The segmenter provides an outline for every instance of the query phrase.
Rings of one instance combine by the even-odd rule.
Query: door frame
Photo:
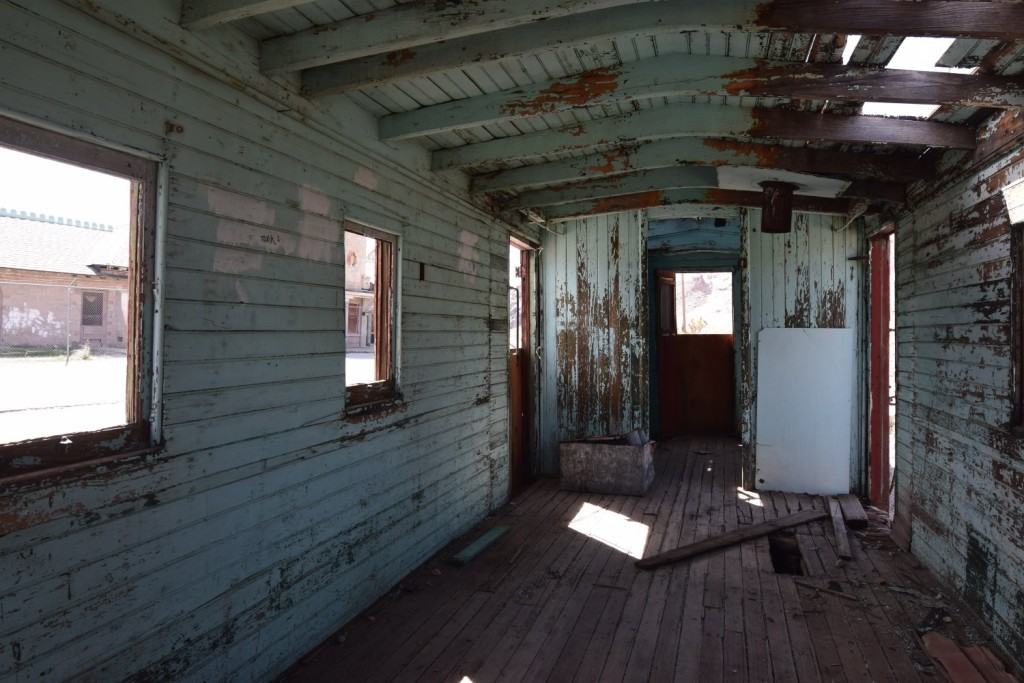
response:
[[[738,431],[741,423],[740,385],[742,373],[739,341],[742,322],[741,273],[740,255],[738,251],[718,254],[677,252],[668,254],[662,250],[647,250],[648,327],[648,367],[649,371],[648,394],[651,435],[655,437],[660,433],[659,389],[657,348],[658,326],[657,314],[658,308],[657,271],[671,271],[683,273],[704,273],[727,272],[732,273],[733,328],[735,351],[734,355],[735,411]]]
[[[895,256],[891,241],[895,233],[895,226],[890,224],[868,237],[868,281],[869,295],[868,326],[868,450],[867,467],[868,497],[872,504],[881,509],[889,509],[889,491],[892,478],[889,416],[890,398],[893,388],[889,381],[889,367],[891,356],[895,351],[890,345],[890,329],[894,322],[891,300],[892,289],[890,279]]]
[[[508,247],[514,246],[521,250],[520,266],[523,270],[523,284],[520,296],[520,350],[523,355],[521,370],[523,374],[523,421],[520,442],[523,450],[522,463],[522,482],[512,475],[516,472],[513,461],[511,411],[508,424],[509,459],[508,496],[512,497],[520,493],[536,478],[537,466],[537,416],[534,408],[537,404],[538,372],[536,333],[538,326],[533,323],[538,309],[536,303],[539,290],[537,281],[538,273],[537,263],[538,247],[514,235],[509,235]],[[512,410],[512,403],[510,399],[507,410]],[[509,382],[509,398],[511,398],[511,382]]]

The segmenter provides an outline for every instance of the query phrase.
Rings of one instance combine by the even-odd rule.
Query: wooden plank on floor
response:
[[[706,553],[767,535],[784,529],[809,523],[827,517],[829,513],[819,510],[806,510],[777,519],[725,533],[685,546],[671,550],[652,557],[637,561],[637,568],[651,569],[686,560]]]
[[[916,637],[911,626],[905,624],[902,629],[898,627],[896,618],[899,613],[899,608],[894,602],[892,594],[883,586],[878,586],[875,582],[877,571],[866,557],[861,544],[855,540],[851,545],[854,555],[854,566],[857,570],[857,580],[855,591],[860,597],[870,618],[871,627],[877,636],[895,679],[901,683],[905,681],[911,682],[923,680],[912,659],[909,650],[917,645]]]
[[[676,680],[676,666],[687,593],[687,586],[691,563],[674,566],[661,574],[667,577],[668,588],[664,601],[662,618],[649,671],[650,681],[658,683]],[[692,451],[700,447],[691,447],[687,452],[686,468],[681,486],[685,488],[685,506],[678,520],[673,521],[679,527],[674,536],[679,544],[692,542],[697,531],[697,516],[701,500],[701,487],[704,470],[704,460]],[[699,442],[691,441],[693,445]]]
[[[629,559],[623,556],[609,567],[601,580],[603,585],[615,586],[621,589],[614,591],[604,609],[572,680],[585,683],[602,679],[602,673],[612,651],[619,626],[623,619],[630,596],[634,595],[634,580],[639,573]],[[676,474],[669,485],[668,481],[656,481],[656,490],[652,491],[651,502],[645,510],[654,513],[655,527],[665,523],[664,516],[668,514],[662,507],[670,490],[674,492],[679,486],[679,465],[684,464],[680,457],[674,465]]]
[[[986,646],[970,646],[961,648],[964,653],[975,667],[983,676],[988,683],[1018,683],[1017,678],[1007,672],[1004,665]]]
[[[839,658],[822,610],[809,608],[801,601],[799,593],[791,578],[781,574],[777,579],[778,591],[781,599],[782,627],[788,631],[788,649],[784,655],[793,662],[794,678],[801,681],[846,681],[838,662]],[[812,564],[820,569],[821,562],[813,545],[813,534],[811,530],[820,523],[813,523],[797,527],[796,535],[805,569]],[[761,497],[766,509],[779,516],[801,511],[796,497],[788,497],[781,494],[766,494]],[[824,676],[826,669],[834,672],[830,675]],[[836,669],[829,667],[834,660],[836,664]],[[772,659],[776,657],[776,651],[772,649]]]
[[[859,499],[854,494],[845,494],[837,497],[848,528],[854,529],[865,528],[868,524],[868,517]]]
[[[843,514],[842,508],[838,500],[831,496],[828,500],[829,509],[834,533],[835,543],[835,551],[839,558],[846,560],[852,559],[852,553]]]
[[[507,572],[520,544],[533,535],[552,507],[568,505],[575,496],[559,490],[553,482],[539,482],[526,491],[516,502],[515,530],[504,538],[491,554],[469,567],[457,571],[441,563],[439,558],[427,562],[404,579],[398,590],[384,597],[342,630],[342,644],[331,648],[333,656],[346,660],[346,669],[354,675],[378,672],[382,660],[391,656],[436,614],[455,610],[474,592],[477,581],[490,576]],[[405,591],[400,588],[404,585],[413,585],[417,590]],[[448,548],[456,548],[462,539],[456,539]],[[320,659],[312,664],[319,665]]]
[[[509,527],[505,525],[496,525],[486,531],[456,554],[451,558],[451,563],[457,566],[463,566],[467,564],[486,549],[508,531]]]
[[[922,639],[927,653],[939,662],[953,683],[986,683],[985,679],[955,642],[934,631],[924,635]]]
[[[518,579],[542,570],[543,556],[539,562],[527,562],[517,566],[515,578],[494,586],[491,599],[438,655],[430,666],[419,672],[409,672],[422,680],[460,680],[472,666],[471,650],[478,646],[480,652],[488,654],[493,644],[493,638],[501,638],[508,630],[522,608],[514,602],[523,585]],[[606,497],[588,497],[580,503],[591,501],[604,505],[609,503],[614,498]],[[524,545],[532,545],[532,540],[526,539]],[[581,506],[572,506],[570,512]]]
[[[600,680],[622,681],[627,667],[639,637],[651,638],[650,642],[656,642],[649,628],[641,632],[639,628],[647,605],[652,583],[652,576],[629,567],[626,571],[632,578],[629,591],[600,676]],[[647,547],[656,552],[665,547],[666,535],[669,527],[668,520],[679,511],[684,491],[677,478],[672,490],[665,498],[658,512],[659,522],[651,528]]]
[[[702,649],[704,609],[703,598],[708,566],[707,557],[697,557],[688,567],[675,671],[676,680],[698,680]],[[708,453],[693,453],[697,470],[693,476],[700,476],[698,508],[695,513],[694,539],[706,539],[712,532],[710,526],[710,510],[713,498],[713,468]]]
[[[678,611],[671,613],[669,604],[675,576],[670,570],[658,574],[651,580],[646,602],[637,629],[637,635],[628,661],[623,679],[625,683],[644,683],[650,680],[655,656],[658,652],[659,644],[664,646],[666,636],[673,641],[678,630]],[[686,518],[686,510],[693,504],[691,498],[699,498],[699,490],[694,489],[692,483],[692,471],[696,467],[694,458],[689,457],[684,464],[683,474],[660,547],[669,548],[679,545]],[[613,674],[613,668],[608,668],[608,675]]]
[[[824,611],[827,624],[832,635],[842,668],[844,677],[851,683],[868,683],[873,680],[868,667],[868,659],[855,632],[855,624],[844,601],[828,596],[823,596],[819,599],[805,601],[801,596],[801,603]],[[825,572],[823,576],[832,579],[842,576],[842,562],[835,552],[835,548],[831,542],[831,523],[821,522],[816,524],[808,525],[811,540],[815,546]],[[794,496],[798,505],[804,508],[827,508],[829,502],[817,496]]]

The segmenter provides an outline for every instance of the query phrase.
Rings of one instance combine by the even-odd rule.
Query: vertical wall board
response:
[[[741,246],[742,254],[747,263],[742,284],[744,315],[747,319],[740,342],[744,354],[741,420],[743,439],[748,456],[745,471],[751,474],[756,458],[756,425],[758,334],[765,328],[846,328],[855,330],[857,342],[856,352],[858,377],[864,377],[865,349],[864,336],[863,261],[849,260],[864,253],[862,231],[855,225],[842,231],[843,218],[814,214],[796,214],[792,232],[773,235],[760,233],[760,209],[746,211]],[[864,485],[864,427],[862,417],[857,417],[851,431],[850,458],[850,479],[852,488],[858,492]],[[863,381],[857,383],[855,401],[857,416],[864,415],[866,395]]]
[[[0,113],[161,156],[169,169],[164,392],[166,448],[155,456],[58,479],[0,486],[0,679],[97,680],[269,680],[387,590],[438,548],[503,502],[507,494],[507,260],[509,228],[473,206],[456,175],[432,175],[423,148],[376,143],[374,120],[342,98],[328,107],[302,99],[289,79],[266,79],[256,68],[257,42],[231,29],[198,33],[177,27],[178,2],[14,2],[0,3]],[[340,241],[344,217],[364,222],[400,236],[399,374],[404,401],[393,410],[359,420],[344,419],[344,264]]]
[[[912,191],[912,211],[898,222],[896,234],[897,360],[896,527],[910,534],[911,550],[931,569],[948,580],[991,626],[996,637],[1018,664],[1024,663],[1024,442],[1007,431],[1012,409],[1012,381],[1010,327],[1011,299],[1010,219],[1003,190],[1024,177],[1024,148],[1019,145],[983,168],[943,177],[942,187],[923,184]]]
[[[541,400],[541,472],[555,475],[558,470],[558,442],[648,427],[647,320],[646,285],[645,280],[646,224],[641,212],[629,212],[563,222],[544,235],[541,255],[544,274],[544,375],[555,380],[543,384]]]

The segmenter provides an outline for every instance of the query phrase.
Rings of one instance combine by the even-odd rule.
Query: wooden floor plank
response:
[[[642,683],[650,680],[652,666],[663,627],[674,631],[675,623],[665,623],[666,608],[673,576],[671,572],[660,572],[652,577],[646,602],[638,624],[635,641],[624,672],[623,680],[628,683]],[[677,545],[684,526],[685,512],[691,495],[695,495],[699,492],[688,486],[679,486],[675,501],[670,511],[660,546],[660,550]],[[684,464],[684,479],[692,473],[692,469],[695,465],[693,457],[689,457]]]
[[[656,483],[647,497],[621,497],[560,491],[554,481],[541,481],[459,539],[453,541],[285,675],[284,681],[459,681],[465,676],[474,681],[706,681],[715,682],[922,681],[942,679],[942,670],[925,655],[915,630],[935,601],[939,583],[890,541],[870,509],[868,527],[849,533],[851,560],[840,559],[830,519],[794,528],[807,576],[795,577],[775,573],[766,536],[651,572],[635,568],[633,557],[568,526],[585,503],[650,526],[645,556],[805,510],[827,510],[827,501],[819,497],[739,491],[740,448],[725,439],[693,439],[659,445]],[[445,563],[453,554],[497,525],[510,530],[462,568]],[[939,627],[954,642],[966,642],[966,609],[956,608],[957,620]],[[941,603],[951,607],[957,598],[946,593]]]
[[[670,566],[664,574],[668,582],[661,624],[649,673],[651,682],[675,681],[676,662],[680,646],[680,631],[685,607],[686,591],[690,568],[688,564]],[[679,530],[676,536],[678,543],[685,544],[693,541],[697,525],[693,522],[697,518],[701,497],[703,459],[692,453],[687,458],[687,470],[685,505],[679,520]]]
[[[639,573],[634,566],[632,559],[622,556],[610,565],[602,579],[602,584],[616,587],[599,618],[592,637],[585,650],[579,666],[572,680],[582,683],[601,680],[602,672],[611,652],[616,635],[629,598],[633,591],[633,580]],[[666,497],[678,487],[680,467],[683,463],[682,456],[678,455],[672,461],[668,476],[657,482],[645,510],[656,526],[665,523],[666,513],[661,509]],[[674,475],[675,481],[670,482]]]

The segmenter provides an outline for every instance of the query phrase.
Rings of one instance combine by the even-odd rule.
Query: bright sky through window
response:
[[[936,66],[936,64],[956,39],[949,38],[909,37],[904,39],[885,68],[890,69],[973,74],[974,69],[955,68]],[[938,109],[940,105],[895,103],[867,102],[863,105],[862,113],[866,115],[897,117],[909,117],[927,119]]]
[[[0,207],[50,216],[100,223],[122,229],[127,229],[129,209],[125,202],[131,184],[129,180],[7,148],[0,146]]]

